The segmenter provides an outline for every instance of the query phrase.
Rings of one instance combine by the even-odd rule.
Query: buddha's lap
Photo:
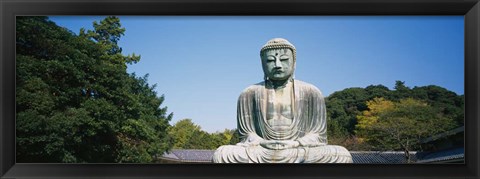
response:
[[[301,146],[296,148],[292,148],[279,150],[267,149],[263,147],[259,146],[224,145],[218,148],[213,157],[217,160],[228,160],[221,163],[238,162],[262,162],[258,160],[280,161],[284,161],[294,163],[334,163],[332,162],[341,163],[350,163],[347,161],[351,161],[351,156],[347,149],[343,147],[334,145],[325,145],[310,147]]]

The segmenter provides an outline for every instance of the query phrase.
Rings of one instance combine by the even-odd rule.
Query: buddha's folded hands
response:
[[[269,149],[279,150],[291,148],[295,148],[299,146],[300,145],[298,141],[288,140],[263,140],[265,141],[261,141],[260,144],[263,147]]]

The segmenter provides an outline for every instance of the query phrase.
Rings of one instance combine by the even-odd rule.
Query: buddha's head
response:
[[[275,38],[270,40],[264,45],[260,51],[261,60],[262,62],[262,66],[266,79],[275,81],[286,80],[290,79],[293,75],[295,69],[296,55],[296,50],[294,46],[289,42],[285,39],[281,38]]]

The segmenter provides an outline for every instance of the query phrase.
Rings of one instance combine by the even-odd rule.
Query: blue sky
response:
[[[160,95],[164,94],[166,99],[162,106],[167,106],[169,112],[175,113],[171,125],[180,119],[189,118],[208,132],[221,131],[226,128],[232,129],[236,127],[236,104],[238,96],[243,89],[262,80],[263,76],[259,54],[260,48],[270,39],[280,37],[287,39],[297,47],[297,62],[295,74],[296,79],[308,82],[318,87],[326,96],[346,88],[382,84],[392,89],[396,80],[404,81],[408,87],[431,85],[438,85],[460,94],[464,94],[464,16],[264,16],[260,17],[246,16],[120,16],[122,26],[126,28],[125,34],[119,42],[125,55],[133,53],[141,55],[141,62],[128,66],[128,73],[134,72],[140,76],[149,73],[148,83],[157,85],[156,92]],[[101,21],[104,17],[99,16],[50,16],[51,20],[77,34],[80,28],[92,29],[92,21]]]

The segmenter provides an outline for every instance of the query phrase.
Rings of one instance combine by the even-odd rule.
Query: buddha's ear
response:
[[[294,74],[296,67],[296,51],[294,49],[290,49],[291,53],[292,53],[293,61],[293,72],[292,76],[294,76]]]
[[[295,76],[296,64],[296,59],[294,56],[293,65],[292,77],[294,80]]]

